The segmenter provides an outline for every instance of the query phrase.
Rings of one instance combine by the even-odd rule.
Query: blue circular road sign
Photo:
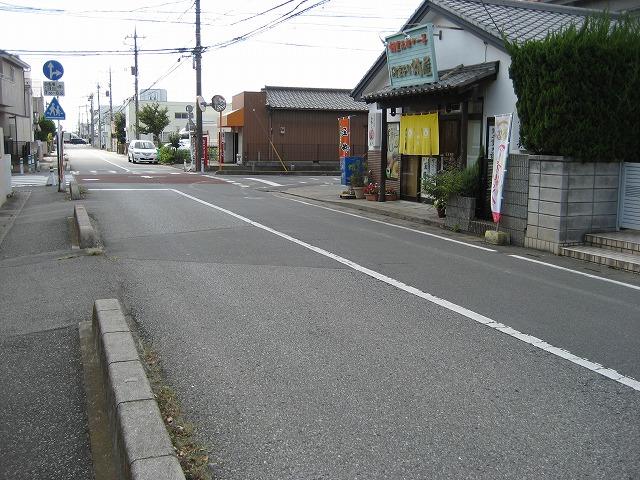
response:
[[[63,76],[64,70],[60,62],[53,60],[49,60],[44,63],[43,68],[43,72],[47,79],[55,81],[58,80]]]

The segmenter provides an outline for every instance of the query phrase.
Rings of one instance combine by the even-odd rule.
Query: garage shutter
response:
[[[623,179],[621,216],[620,227],[623,228],[636,229],[640,230],[640,163],[624,163],[624,167]]]

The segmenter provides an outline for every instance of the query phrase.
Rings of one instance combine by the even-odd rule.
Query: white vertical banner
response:
[[[491,209],[494,223],[499,223],[501,214],[502,195],[509,151],[509,143],[512,119],[512,114],[495,115],[493,162],[493,167],[491,191]]]
[[[380,150],[381,146],[381,120],[382,112],[375,110],[370,110],[368,117],[368,150]]]

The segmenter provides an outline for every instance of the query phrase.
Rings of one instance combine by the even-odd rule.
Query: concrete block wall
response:
[[[608,163],[581,162],[569,158],[550,156],[529,156],[529,184],[525,246],[559,254],[559,247],[583,243],[585,233],[615,231],[617,224],[618,196],[620,163]]]
[[[520,246],[524,245],[525,234],[527,226],[528,210],[529,172],[529,155],[517,154],[510,154],[507,166],[503,191],[502,212],[500,223],[500,230],[510,234],[511,243]]]

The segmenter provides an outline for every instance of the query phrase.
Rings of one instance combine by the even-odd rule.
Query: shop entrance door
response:
[[[420,157],[416,156],[402,156],[401,167],[401,177],[400,186],[401,184],[400,194],[401,198],[411,199],[413,200],[417,199],[419,190],[420,162]]]
[[[440,154],[445,157],[456,159],[458,159],[460,152],[460,120],[457,118],[444,118],[439,121],[440,145]]]

